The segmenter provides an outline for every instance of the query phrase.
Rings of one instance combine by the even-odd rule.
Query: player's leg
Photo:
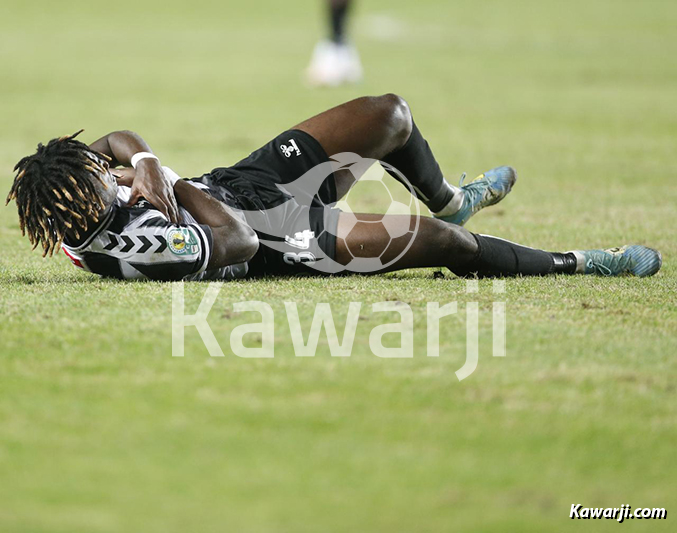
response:
[[[393,94],[387,94],[376,97],[361,97],[323,112],[303,122],[294,128],[304,131],[314,137],[322,146],[329,156],[344,152],[352,152],[362,157],[389,162],[389,155],[398,159],[405,145],[421,144],[415,150],[407,149],[408,155],[403,165],[392,164],[402,172],[413,185],[422,191],[425,197],[442,197],[441,203],[453,196],[454,189],[446,184],[440,169],[426,142],[418,133],[413,140],[414,125],[409,107],[401,97]],[[348,191],[354,180],[353,172],[340,171],[335,173],[338,194],[339,198]]]
[[[354,258],[364,258],[381,257],[381,263],[389,265],[378,272],[385,272],[410,268],[416,268],[461,265],[466,265],[477,253],[477,243],[468,231],[459,227],[454,227],[436,219],[420,216],[418,228],[415,234],[411,233],[392,239],[381,222],[386,216],[373,214],[354,214],[358,221],[355,225],[351,215],[341,213],[339,217],[336,244],[336,262],[346,265]],[[413,232],[416,227],[416,218],[408,215],[393,215],[388,217]]]
[[[394,262],[380,271],[385,272],[411,268],[443,266],[460,276],[473,275],[480,277],[509,276],[523,275],[528,276],[561,273],[571,274],[578,273],[610,275],[629,273],[639,276],[654,275],[661,268],[661,257],[659,252],[642,246],[631,246],[606,251],[596,250],[563,253],[543,251],[519,245],[499,238],[471,233],[459,226],[429,217],[420,217],[417,233],[392,239],[383,225],[372,223],[382,219],[382,215],[360,214],[356,217],[362,221],[353,226],[349,216],[340,215],[338,225],[336,247],[336,261],[346,265],[355,257],[380,257],[383,264]],[[413,231],[416,225],[415,217],[393,215]]]
[[[405,177],[416,191],[418,196],[437,217],[452,217],[447,221],[462,224],[481,208],[499,201],[509,192],[516,179],[513,169],[503,167],[487,173],[471,184],[461,188],[450,185],[445,179],[431,149],[414,122],[408,104],[400,97],[391,93],[377,97],[362,97],[333,108],[301,123],[295,128],[307,132],[316,139],[330,156],[343,152],[353,152],[362,157],[376,159],[392,165]],[[348,191],[354,180],[353,173],[346,171],[335,172],[337,191],[339,198]]]
[[[412,133],[412,121],[409,107],[403,99],[393,93],[376,97],[361,97],[332,108],[300,123],[294,129],[302,130],[314,137],[329,155],[345,152],[353,152],[362,157],[382,160],[387,155],[396,151],[404,146]]]

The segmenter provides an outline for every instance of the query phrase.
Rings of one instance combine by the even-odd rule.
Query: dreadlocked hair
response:
[[[101,163],[102,159],[110,161],[109,156],[90,150],[87,145],[74,139],[84,130],[80,130],[73,135],[52,139],[46,146],[40,143],[35,154],[22,158],[13,169],[17,173],[6,201],[6,206],[11,200],[16,200],[22,235],[27,233],[34,250],[41,243],[44,257],[58,251],[64,239],[66,231],[70,230],[76,239],[80,238],[79,229],[87,231],[88,221],[98,222],[98,217],[106,208],[96,185],[96,179],[106,188],[109,188],[103,178],[107,172]]]

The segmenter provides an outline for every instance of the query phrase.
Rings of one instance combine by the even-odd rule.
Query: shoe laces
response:
[[[588,264],[597,274],[608,277],[616,273],[621,273],[627,270],[631,261],[630,257],[623,254],[602,251],[602,256],[595,254],[595,256],[589,260]],[[611,256],[609,261],[607,258]]]
[[[461,187],[464,192],[465,196],[466,205],[476,206],[480,203],[487,189],[487,184],[482,180],[473,181],[464,186],[463,183],[467,175],[464,171],[459,181],[459,187]]]

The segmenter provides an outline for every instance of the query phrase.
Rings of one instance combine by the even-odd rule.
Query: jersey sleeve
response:
[[[197,224],[176,225],[169,223],[162,216],[152,221],[159,225],[143,225],[125,230],[119,238],[128,245],[134,243],[119,259],[122,277],[127,278],[137,278],[139,273],[145,278],[165,281],[180,280],[188,276],[199,274],[205,271],[210,258],[213,239],[211,227]]]
[[[165,281],[177,281],[187,277],[200,274],[206,270],[211,255],[213,236],[210,226],[193,223],[178,225],[172,224],[157,210],[147,210],[137,216],[130,217],[131,210],[121,210],[115,220],[83,250],[78,258],[82,260],[83,268],[102,275],[124,279],[145,279]]]

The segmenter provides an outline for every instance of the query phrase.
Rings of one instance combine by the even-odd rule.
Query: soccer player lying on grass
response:
[[[637,244],[608,250],[590,250],[556,253],[537,250],[494,237],[471,233],[462,227],[474,213],[505,198],[517,180],[511,167],[495,168],[460,188],[447,183],[429,147],[416,126],[407,103],[395,94],[355,99],[298,124],[232,167],[218,168],[201,177],[185,181],[163,167],[140,136],[124,131],[112,133],[87,146],[69,135],[38,146],[36,154],[23,158],[14,169],[18,171],[7,201],[16,200],[22,232],[47,255],[62,247],[76,266],[100,275],[124,279],[180,280],[229,279],[268,274],[279,275],[318,272],[314,267],[323,260],[346,266],[356,256],[366,258],[381,256],[382,272],[421,267],[446,267],[459,276],[547,275],[552,273],[651,276],[661,268],[661,253]],[[357,214],[358,221],[332,206],[349,190],[357,178],[327,155],[349,153],[385,162],[405,176],[434,216],[419,218],[418,231],[392,239],[382,224],[373,224],[384,215]],[[321,186],[299,191],[292,197],[283,190],[309,171],[320,165],[334,165]],[[406,224],[413,228],[417,219],[407,215]],[[273,239],[275,246],[258,244]]]

